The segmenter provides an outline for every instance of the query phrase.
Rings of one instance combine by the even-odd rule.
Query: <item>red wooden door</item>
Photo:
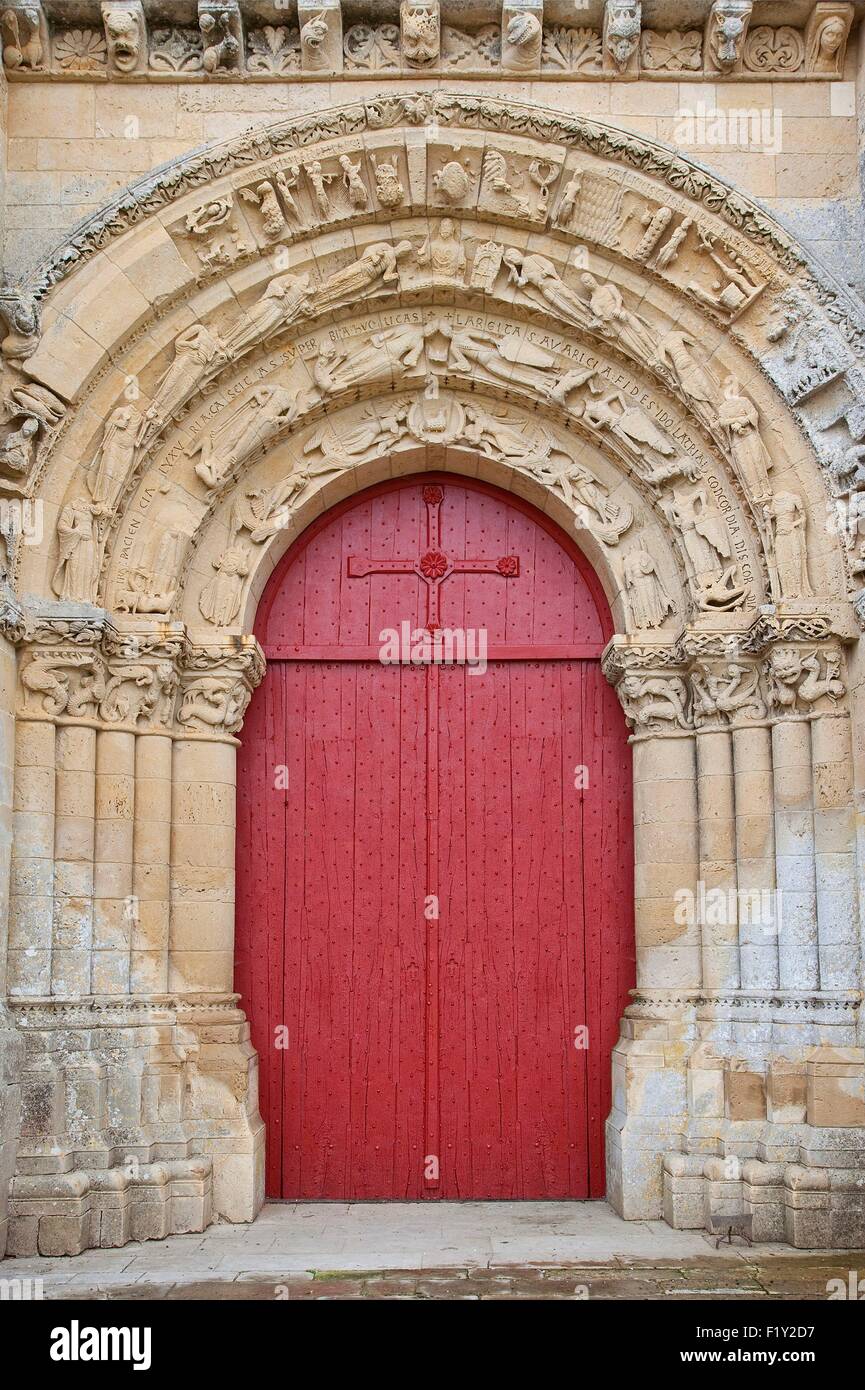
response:
[[[260,606],[257,630],[269,668],[246,717],[238,773],[237,980],[261,1063],[261,1109],[267,1123],[267,1193],[294,1198],[541,1198],[601,1196],[604,1190],[603,1125],[610,1106],[610,1055],[634,973],[630,757],[623,717],[598,661],[611,621],[598,581],[573,545],[531,508],[495,488],[451,476],[425,475],[373,488],[335,509],[306,532],[274,572]],[[425,629],[466,642],[475,662],[380,661],[384,632],[422,636]],[[413,655],[454,655],[448,646]]]

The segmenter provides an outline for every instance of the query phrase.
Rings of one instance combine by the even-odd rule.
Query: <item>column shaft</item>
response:
[[[749,904],[759,904],[759,911],[740,912],[739,932],[741,984],[743,989],[754,991],[777,989],[779,981],[775,862],[774,797],[771,732],[768,728],[740,726],[733,729],[733,750],[735,785],[737,871],[740,905],[747,898]]]
[[[821,989],[858,989],[860,978],[859,919],[857,887],[856,831],[853,794],[853,753],[849,717],[825,714],[811,724],[817,914]]]
[[[131,991],[135,993],[163,993],[168,991],[168,970],[172,793],[172,739],[164,734],[142,734],[137,737],[135,756],[135,803],[133,857],[133,895],[135,906],[132,940]]]
[[[169,987],[172,991],[231,991],[233,980],[234,922],[234,851],[236,748],[232,743],[204,740],[179,740],[174,743],[173,760],[171,854],[171,901]]]
[[[95,783],[96,731],[91,727],[68,725],[58,727],[56,735],[56,793],[54,910],[52,964],[52,993],[61,996],[86,995],[90,991],[93,926],[93,896],[95,829]]]
[[[817,935],[814,826],[811,760],[811,737],[809,724],[803,720],[780,720],[772,729],[775,816],[776,878],[780,894],[779,967],[779,986],[788,990],[811,990],[819,988],[819,969]]]
[[[730,730],[703,730],[696,735],[699,819],[700,879],[702,886],[703,921],[701,925],[703,982],[704,989],[733,989],[739,986],[736,839],[732,745]]]
[[[20,718],[16,732],[16,757],[13,808],[13,841],[10,884],[9,949],[9,990],[10,994],[49,995],[51,987],[51,961],[54,867],[55,755],[55,727],[53,723]]]
[[[135,780],[135,733],[100,728],[97,736],[96,767],[93,958],[91,988],[93,993],[115,994],[128,992],[134,918],[133,883],[133,843]]]

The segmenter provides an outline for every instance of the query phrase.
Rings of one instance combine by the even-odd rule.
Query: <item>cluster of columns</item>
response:
[[[622,699],[633,727],[638,988],[724,993],[733,989],[762,994],[777,990],[809,993],[857,990],[861,982],[851,721],[844,699],[824,694],[810,702],[797,691],[791,705],[777,702],[767,658],[758,658],[760,694],[743,708],[700,713],[698,699],[692,700],[684,719],[674,717],[679,705],[662,706],[664,682],[676,682],[676,694],[693,680],[694,666],[666,663],[625,641],[608,654],[608,675],[631,695]],[[627,672],[640,683],[621,686]]]
[[[138,720],[133,705],[130,722],[100,719],[99,698],[57,699],[54,692],[29,691],[18,710],[14,775],[7,988],[10,996],[78,998],[96,995],[156,995],[202,991],[231,993],[233,969],[235,736],[224,726],[202,729],[193,718],[179,727],[173,717],[184,690],[182,675],[174,704],[158,721]],[[75,689],[76,665],[63,662],[81,653],[52,646],[49,665],[65,690]],[[21,659],[25,662],[32,650],[25,644]]]

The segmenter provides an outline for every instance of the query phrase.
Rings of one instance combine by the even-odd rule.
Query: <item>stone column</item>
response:
[[[806,719],[788,718],[775,723],[772,732],[777,887],[780,895],[779,966],[779,986],[788,990],[811,990],[819,988],[819,971],[816,908],[815,848],[813,806],[810,726]]]
[[[735,791],[737,881],[740,895],[747,895],[750,902],[770,903],[774,920],[776,897],[774,815],[773,807],[774,797],[771,732],[768,727],[739,725],[732,730]],[[748,913],[749,920],[741,922],[739,930],[741,988],[755,992],[777,989],[779,981],[777,929],[774,924],[754,920],[754,913]]]
[[[702,889],[700,900],[703,904],[701,929],[702,943],[702,981],[704,990],[727,990],[739,987],[736,839],[732,738],[728,728],[698,730],[696,737],[697,771],[697,793],[699,809],[699,878]]]
[[[695,742],[693,733],[684,732],[680,735],[638,735],[633,742],[635,887],[635,921],[638,989],[699,989],[702,980],[700,931],[698,917],[699,837]]]
[[[6,1252],[9,1186],[16,1167],[20,1126],[21,1096],[20,1078],[23,1067],[23,1040],[8,1011],[4,999],[7,989],[7,943],[9,919],[13,813],[13,793],[15,754],[15,702],[17,679],[15,648],[5,633],[0,636],[0,1261]],[[7,610],[7,620],[15,616]]]
[[[51,988],[51,959],[54,879],[55,755],[55,724],[47,719],[28,719],[22,715],[17,726],[9,918],[8,960],[8,988],[11,995],[49,995]]]
[[[172,739],[166,733],[150,732],[137,736],[135,751],[135,808],[133,838],[133,888],[134,910],[130,989],[135,994],[164,993],[168,991],[172,793]]]
[[[133,850],[135,783],[135,734],[128,731],[101,728],[97,733],[94,872],[92,993],[112,995],[129,992],[131,957],[135,908],[133,898]]]
[[[849,715],[845,712],[837,715],[821,714],[811,724],[811,737],[817,918],[819,949],[820,986],[822,990],[859,989],[861,977],[856,839],[853,784],[853,751]]]
[[[56,733],[56,785],[54,910],[51,993],[65,997],[90,994],[93,927],[93,898],[94,874],[96,729],[83,725],[60,725]]]
[[[169,952],[169,990],[180,992],[231,992],[233,984],[234,905],[234,843],[236,755],[235,740],[177,739],[173,752],[171,835],[171,918]]]

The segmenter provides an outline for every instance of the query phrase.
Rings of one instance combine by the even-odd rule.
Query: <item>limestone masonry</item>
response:
[[[633,735],[636,985],[612,1059],[614,1105],[607,1124],[607,1198],[620,1215],[703,1229],[720,1217],[750,1217],[753,1237],[805,1248],[865,1246],[865,1017],[863,1013],[865,846],[865,331],[862,160],[864,2],[745,0],[322,0],[79,0],[0,0],[2,59],[0,366],[0,1255],[63,1254],[253,1218],[265,1198],[256,1055],[233,973],[235,756],[265,657],[252,634],[257,602],[280,557],[315,517],[374,482],[430,468],[472,475],[515,492],[573,535],[598,575],[616,624],[602,661]],[[447,405],[433,422],[422,404],[431,391]]]

